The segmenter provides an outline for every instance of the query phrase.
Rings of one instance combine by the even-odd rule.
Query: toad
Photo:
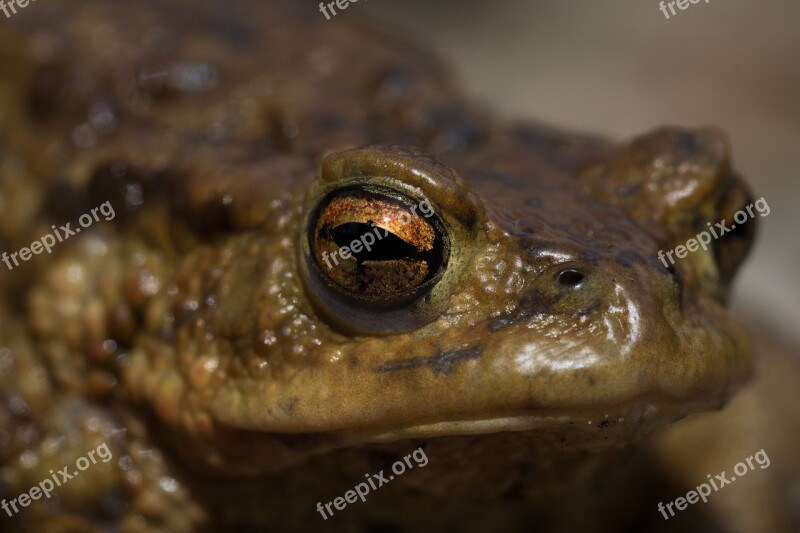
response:
[[[727,140],[718,130],[658,129],[624,142],[497,119],[456,91],[443,66],[424,51],[341,17],[328,23],[314,10],[287,2],[71,2],[48,0],[20,13],[0,30],[0,196],[2,249],[14,252],[108,201],[117,216],[94,225],[0,278],[0,465],[0,496],[10,500],[104,443],[114,460],[97,463],[12,517],[1,516],[4,530],[91,531],[190,531],[262,528],[301,530],[323,524],[315,508],[420,446],[431,463],[388,484],[367,503],[343,511],[324,525],[353,530],[391,526],[481,526],[463,502],[481,502],[484,520],[508,502],[515,525],[528,527],[543,517],[542,489],[565,483],[590,462],[693,412],[719,408],[748,376],[752,365],[748,340],[724,307],[730,284],[752,241],[754,220],[666,269],[656,256],[751,202],[747,187],[731,166]],[[380,237],[366,247],[368,231]]]

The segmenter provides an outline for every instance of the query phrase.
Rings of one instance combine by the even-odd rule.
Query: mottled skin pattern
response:
[[[547,504],[530,503],[602,449],[620,448],[691,412],[719,407],[750,372],[750,346],[723,306],[730,278],[746,253],[753,231],[731,235],[667,270],[656,257],[749,202],[747,191],[730,168],[725,140],[714,130],[663,129],[623,144],[493,119],[455,92],[441,65],[414,47],[339,18],[330,22],[293,2],[47,2],[34,3],[0,28],[0,245],[12,252],[107,200],[118,214],[10,272],[0,268],[0,497],[12,498],[105,440],[115,455],[12,518],[1,516],[3,530],[87,531],[105,526],[125,531],[177,531],[266,526],[286,530],[325,526],[354,530],[385,524],[465,525],[553,526]],[[443,275],[430,291],[398,309],[371,309],[332,299],[330,287],[310,271],[307,220],[324,193],[354,184],[390,187],[417,201],[427,199],[447,229],[452,249]],[[421,444],[431,461],[324,523],[313,506],[337,496]],[[570,268],[584,275],[577,285],[558,276]],[[484,502],[480,515],[469,514],[465,501]]]

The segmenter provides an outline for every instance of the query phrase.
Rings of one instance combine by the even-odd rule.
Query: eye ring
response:
[[[442,222],[426,199],[416,202],[404,194],[380,186],[362,185],[333,191],[319,203],[310,220],[307,239],[313,265],[329,287],[342,297],[377,308],[401,307],[417,299],[438,282],[447,266],[450,250],[449,236]]]

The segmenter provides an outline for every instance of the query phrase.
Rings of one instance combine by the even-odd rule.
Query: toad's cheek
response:
[[[482,377],[487,389],[501,390],[504,398],[511,404],[536,406],[538,412],[574,412],[594,408],[610,408],[631,402],[674,403],[665,414],[665,423],[693,411],[718,407],[750,374],[752,367],[752,351],[747,336],[734,322],[723,307],[710,297],[681,302],[671,297],[658,297],[658,290],[643,292],[630,283],[614,283],[606,304],[580,316],[540,315],[515,324],[489,339],[485,356],[493,365]]]
[[[749,371],[749,350],[744,337],[728,324],[724,310],[715,307],[663,308],[637,290],[619,288],[611,302],[576,320],[544,314],[518,321],[490,334],[490,320],[478,326],[485,344],[419,357],[386,347],[396,358],[382,365],[338,364],[301,371],[283,384],[246,381],[220,392],[214,405],[215,418],[227,426],[272,432],[326,434],[335,438],[325,446],[425,437],[478,434],[505,431],[536,431],[542,439],[556,442],[565,436],[587,448],[629,443],[691,412],[717,407]],[[291,409],[286,409],[284,398],[292,398]]]
[[[735,322],[728,311],[712,296],[701,296],[695,300],[686,302],[682,316],[670,316],[670,322],[679,339],[680,350],[671,354],[657,377],[658,393],[678,399],[689,399],[707,396],[712,407],[718,407],[740,386],[751,376],[753,365],[753,349],[745,329]]]

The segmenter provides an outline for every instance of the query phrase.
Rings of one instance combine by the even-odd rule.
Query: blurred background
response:
[[[731,136],[734,165],[753,187],[754,199],[764,196],[772,212],[759,220],[760,229],[754,249],[739,275],[732,305],[752,333],[759,354],[756,379],[721,412],[694,416],[667,429],[654,439],[654,448],[668,478],[689,489],[763,448],[772,460],[769,469],[732,484],[710,498],[706,508],[725,531],[757,532],[800,531],[800,373],[800,179],[800,3],[796,0],[713,0],[692,5],[666,20],[656,0],[618,0],[610,3],[593,0],[508,0],[501,2],[469,0],[374,0],[357,4],[346,16],[366,17],[435,51],[452,69],[466,93],[509,119],[526,118],[581,132],[605,134],[621,141],[661,125],[719,126]],[[663,523],[665,530],[680,530],[690,521]]]

